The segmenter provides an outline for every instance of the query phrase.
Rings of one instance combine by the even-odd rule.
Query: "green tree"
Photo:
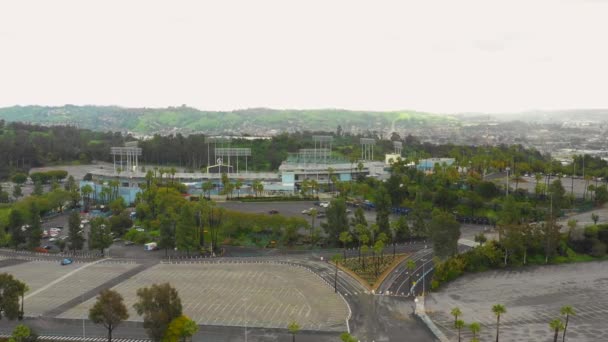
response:
[[[20,309],[19,302],[19,297],[23,298],[24,294],[28,289],[26,284],[14,278],[13,275],[6,273],[2,273],[0,276],[0,318],[5,317],[11,321],[23,316],[23,305]]]
[[[81,192],[83,199],[85,208],[84,208],[87,213],[90,205],[91,195],[94,191],[93,187],[92,187],[88,184],[81,188]]]
[[[196,233],[197,229],[195,218],[191,205],[189,203],[182,205],[179,217],[176,227],[175,232],[176,247],[180,250],[186,250],[187,254],[190,255],[190,251],[196,250],[199,244]]]
[[[11,235],[11,244],[16,248],[26,242],[26,237],[25,233],[22,229],[22,227],[25,223],[25,220],[20,210],[12,209],[9,214],[8,221],[8,230]]]
[[[565,342],[566,337],[566,333],[569,321],[569,317],[571,316],[575,316],[575,311],[573,307],[571,306],[565,306],[561,307],[560,312],[561,314],[566,316],[565,319],[565,324],[563,330],[563,336],[562,341]]]
[[[35,182],[34,183],[33,195],[40,196],[42,196],[44,192],[42,183],[39,181]]]
[[[112,342],[112,334],[114,330],[118,326],[129,317],[128,310],[124,303],[122,295],[117,292],[110,289],[106,289],[101,291],[97,297],[97,300],[93,306],[89,311],[89,320],[96,324],[101,324],[108,330],[108,342]]]
[[[551,330],[554,331],[554,342],[557,342],[559,334],[560,331],[564,330],[564,323],[559,319],[553,319],[549,324]]]
[[[184,315],[180,315],[180,316],[172,320],[168,327],[167,331],[164,336],[162,340],[164,342],[186,342],[190,338],[197,332],[199,328],[197,324],[192,320],[188,317]]]
[[[83,248],[85,240],[80,227],[80,217],[78,212],[72,212],[69,217],[68,222],[68,229],[69,227],[68,236],[68,240],[70,244],[70,249],[74,252]]]
[[[460,225],[451,214],[439,210],[435,210],[429,225],[429,232],[430,238],[433,243],[434,250],[437,256],[441,258],[445,258],[453,255],[457,253],[458,241],[460,237]]]
[[[458,319],[462,314],[461,310],[457,307],[454,307],[451,311],[451,315],[454,316],[454,326],[456,326],[456,321],[457,323]]]
[[[501,315],[505,314],[506,313],[506,309],[504,305],[500,304],[497,304],[492,306],[492,311],[495,315],[497,319],[496,328],[496,342],[500,341],[499,340],[499,333],[500,319]]]
[[[337,292],[337,288],[338,270],[338,264],[344,260],[340,254],[334,254],[331,259],[335,266],[334,286],[334,291]]]
[[[162,216],[160,220],[160,233],[159,248],[165,249],[165,257],[168,253],[168,249],[175,249],[175,228],[176,222],[173,214],[167,214]]]
[[[300,330],[300,326],[295,322],[291,322],[288,326],[288,330],[289,332],[292,336],[292,342],[295,342],[295,336]]]
[[[212,181],[210,179],[202,184],[202,189],[204,193],[207,193],[207,198],[209,198],[210,200],[211,192],[214,188],[214,185]]]
[[[389,219],[391,207],[391,199],[389,194],[386,190],[384,186],[380,186],[377,192],[375,197],[376,215],[376,223],[378,226],[380,232],[388,232],[389,228]]]
[[[592,213],[591,215],[592,221],[594,222],[594,226],[595,224],[596,226],[599,219],[599,215],[595,214],[597,213]]]
[[[16,200],[23,195],[22,192],[21,186],[17,184],[15,184],[13,188],[12,195],[14,198]]]
[[[111,202],[110,201],[109,207],[112,212],[113,215],[118,215],[123,211],[126,209],[126,204],[123,197],[122,196],[118,196],[118,197]]]
[[[182,305],[177,290],[173,288],[169,283],[163,284],[154,284],[150,287],[141,288],[137,290],[137,296],[138,300],[133,306],[139,316],[143,316],[144,326],[148,335],[153,341],[157,342],[161,341],[165,334],[170,323],[176,318],[182,315]]]
[[[455,328],[457,329],[458,333],[458,342],[461,342],[461,331],[463,327],[464,329],[465,323],[463,320],[456,320],[455,323]]]
[[[474,322],[470,324],[469,327],[470,330],[473,335],[473,340],[477,340],[477,335],[480,331],[481,330],[481,326],[478,322]]]
[[[346,205],[344,200],[340,198],[331,201],[329,206],[326,211],[327,223],[323,224],[323,227],[326,233],[328,234],[331,241],[337,242],[341,232],[348,230],[348,219],[346,211]]]
[[[31,331],[30,328],[25,325],[21,324],[18,324],[14,329],[11,335],[11,338],[9,338],[9,341],[20,342],[24,342],[28,341],[31,335]]]
[[[24,184],[27,180],[27,175],[23,173],[15,173],[11,178],[12,182],[16,183],[16,184],[20,185]]]
[[[353,239],[351,233],[348,231],[344,231],[339,234],[339,240],[342,244],[343,246],[343,254],[345,260],[346,258],[346,248],[349,243],[352,242]]]
[[[40,245],[40,241],[42,234],[40,214],[39,206],[35,202],[31,202],[30,209],[29,207],[30,213],[30,218],[29,227],[27,233],[27,244],[30,249],[36,248]]]
[[[96,249],[100,250],[101,255],[104,255],[104,250],[112,245],[113,241],[112,233],[107,221],[102,218],[98,217],[91,220],[90,224],[90,228],[88,241],[89,249],[95,250]]]

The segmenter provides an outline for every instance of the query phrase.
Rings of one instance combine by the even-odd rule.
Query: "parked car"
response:
[[[73,263],[73,259],[71,258],[64,258],[61,262],[61,264],[62,266],[67,265],[69,265]]]
[[[134,245],[134,242],[132,241],[128,241],[128,240],[124,242],[125,246],[130,246]]]

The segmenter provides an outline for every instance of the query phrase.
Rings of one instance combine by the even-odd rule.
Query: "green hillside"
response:
[[[127,108],[112,106],[79,106],[68,105],[60,107],[28,106],[19,106],[0,108],[0,118],[9,121],[21,121],[46,125],[71,124],[83,128],[106,131],[130,131],[142,134],[165,133],[172,131],[218,133],[243,133],[254,134],[275,130],[279,132],[290,131],[322,131],[335,130],[339,124],[346,131],[385,131],[393,129],[403,129],[441,124],[458,125],[459,121],[452,117],[412,111],[379,112],[365,111],[354,111],[335,109],[307,110],[277,110],[261,108],[224,112],[214,111],[203,111],[188,107],[148,108]]]

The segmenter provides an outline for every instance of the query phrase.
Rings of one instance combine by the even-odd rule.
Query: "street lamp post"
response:
[[[423,263],[423,273],[422,275],[423,285],[422,294],[424,299],[425,291],[425,265],[426,259],[422,258],[424,259],[421,259]]]

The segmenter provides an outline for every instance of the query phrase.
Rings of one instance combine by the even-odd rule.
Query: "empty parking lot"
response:
[[[552,319],[560,317],[560,307],[567,305],[573,306],[578,315],[570,318],[567,335],[570,341],[608,341],[608,327],[605,323],[605,319],[608,315],[608,261],[576,264],[538,267],[533,267],[519,271],[496,271],[466,276],[447,285],[438,292],[427,297],[427,309],[431,318],[450,336],[454,339],[453,318],[450,314],[451,307],[459,307],[463,313],[461,319],[468,323],[476,321],[481,323],[482,327],[480,341],[491,340],[495,335],[495,323],[496,319],[491,310],[492,304],[504,304],[508,312],[501,317],[501,341],[537,341],[552,340],[552,333],[549,329],[549,323]],[[466,330],[464,340],[469,340],[471,336]]]
[[[136,300],[136,289],[156,283],[169,282],[178,289],[183,305],[184,313],[200,324],[233,326],[268,327],[284,328],[292,321],[296,321],[303,329],[337,331],[347,330],[345,321],[348,316],[348,308],[344,301],[328,286],[306,269],[286,265],[264,264],[160,264],[138,274],[115,287],[124,297],[131,314],[130,320],[141,320],[131,307]],[[59,317],[63,318],[82,318],[88,311],[94,300],[92,299],[69,310]]]

